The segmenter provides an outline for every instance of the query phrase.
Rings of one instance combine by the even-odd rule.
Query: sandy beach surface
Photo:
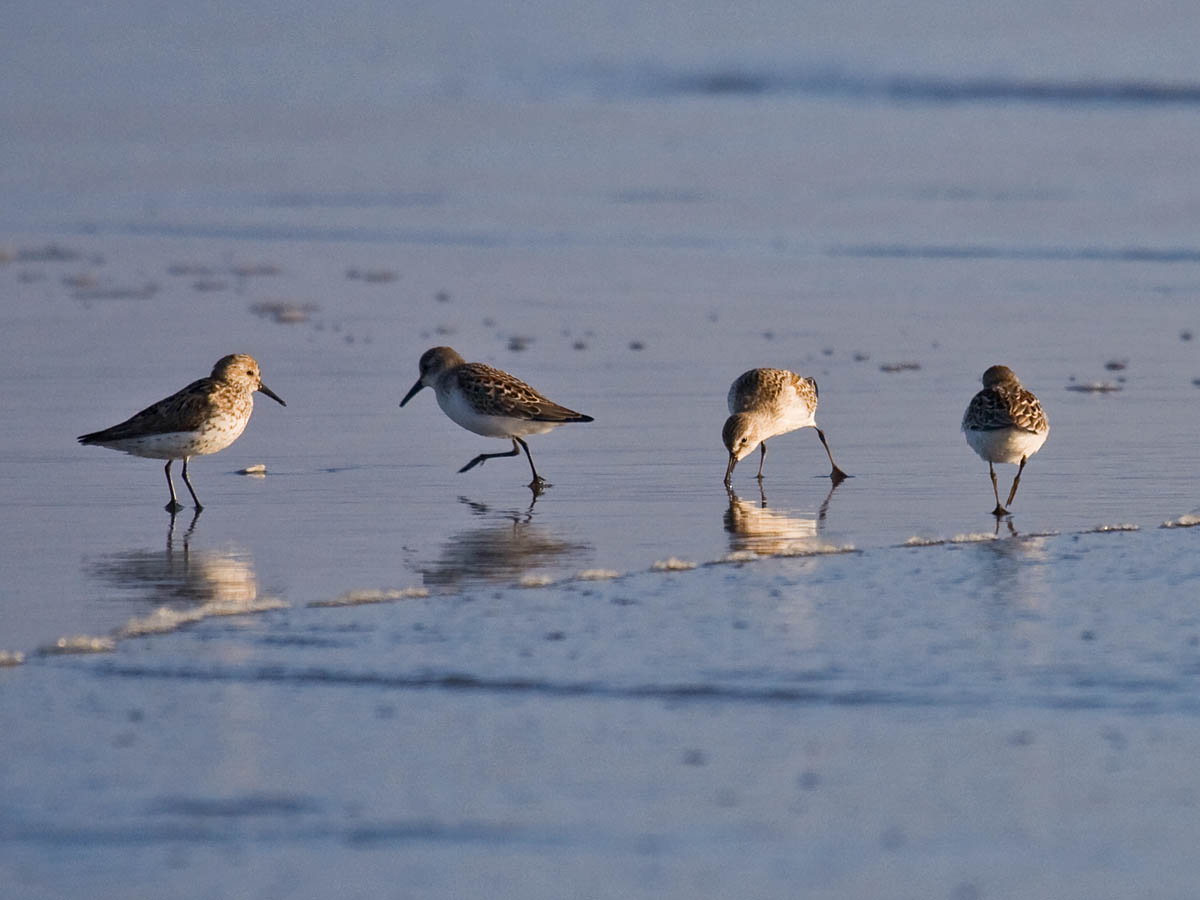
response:
[[[0,895],[27,897],[474,897],[1185,898],[1195,894],[1200,721],[1196,452],[1200,367],[1200,208],[1197,25],[1189,7],[1104,4],[1085,28],[1064,4],[985,7],[760,4],[731,19],[724,4],[485,7],[462,1],[414,10],[362,1],[297,17],[273,2],[190,11],[73,10],[20,1],[0,42],[0,163],[0,730]],[[162,464],[75,443],[201,377],[226,353],[251,352],[286,409],[262,398],[238,442],[189,466],[205,510],[168,516]],[[528,440],[549,489],[533,497],[523,458],[456,472],[471,457],[507,446],[456,427],[425,391],[400,410],[423,350],[440,344],[520,376],[558,402],[595,417]],[[751,456],[723,488],[725,391],[752,366],[786,367],[818,379],[820,424],[848,480],[836,486],[813,430],[772,438],[761,488]],[[1043,401],[1052,432],[1026,469],[1009,518],[996,520],[988,471],[958,429],[984,368],[1008,364]]]

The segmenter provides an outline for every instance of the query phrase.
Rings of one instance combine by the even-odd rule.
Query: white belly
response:
[[[815,427],[815,421],[814,412],[802,403],[796,403],[787,407],[779,418],[775,419],[768,427],[771,436],[781,435],[799,429],[809,427]]]
[[[1006,463],[1019,464],[1022,459],[1034,455],[1045,442],[1048,436],[1048,430],[1039,434],[1016,428],[1003,428],[990,430],[976,430],[968,429],[964,431],[967,441],[974,451],[983,459],[992,463]]]
[[[214,453],[224,449],[235,441],[245,429],[248,418],[238,419],[231,417],[215,420],[200,431],[174,432],[131,437],[105,444],[109,448],[145,458],[160,459],[177,459]]]
[[[503,438],[544,433],[564,423],[538,421],[506,416],[489,415],[482,413],[465,400],[462,394],[456,391],[437,393],[437,402],[446,415],[453,421],[469,431],[484,436]]]

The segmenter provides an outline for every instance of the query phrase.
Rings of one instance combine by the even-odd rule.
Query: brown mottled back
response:
[[[460,391],[478,408],[487,410],[489,414],[547,422],[581,422],[592,421],[591,417],[584,415],[553,402],[524,382],[510,374],[482,363],[463,363],[448,373]]]
[[[1038,434],[1048,430],[1048,422],[1040,403],[1035,395],[1023,387],[1015,374],[1008,367],[997,365],[985,370],[981,380],[984,386],[972,399],[963,417],[962,428],[966,430],[986,431],[1014,427]]]

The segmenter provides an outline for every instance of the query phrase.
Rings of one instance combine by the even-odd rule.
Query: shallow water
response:
[[[1056,8],[990,10],[987,29],[955,11],[910,4],[903,20],[863,7],[775,9],[776,23],[804,19],[795,41],[753,9],[730,25],[724,8],[662,8],[652,21],[624,6],[474,12],[480,29],[461,39],[459,5],[395,15],[366,3],[346,7],[323,36],[284,21],[265,57],[246,44],[256,25],[231,11],[47,23],[42,6],[19,6],[0,57],[7,69],[0,222],[0,647],[25,663],[0,670],[0,716],[10,748],[0,763],[0,880],[29,896],[228,896],[386,895],[556,897],[569,882],[580,896],[779,896],[803,882],[809,896],[1189,896],[1194,882],[1198,563],[1195,522],[1200,249],[1196,239],[1194,16],[1164,7],[1100,17],[1085,41]],[[229,351],[253,352],[286,408],[264,401],[236,444],[189,467],[206,510],[168,517],[161,465],[74,443],[181,387]],[[456,473],[476,453],[505,449],[449,423],[427,391],[399,410],[423,349],[443,343],[519,376],[596,421],[530,439],[539,470],[554,485],[535,500],[521,458]],[[785,366],[818,378],[821,425],[848,480],[832,489],[825,453],[811,430],[772,439],[761,490],[747,458],[726,494],[720,432],[729,382],[755,365]],[[1011,518],[997,523],[986,466],[966,447],[958,423],[985,367],[1002,361],[1043,399],[1052,434],[1026,468]],[[115,53],[133,23],[166,56]]]

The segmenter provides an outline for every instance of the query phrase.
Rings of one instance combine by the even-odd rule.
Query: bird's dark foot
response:
[[[182,504],[178,503],[175,499],[166,504],[164,509],[173,515],[181,511],[185,508]]]
[[[457,471],[459,474],[464,473],[479,465],[481,465],[486,461],[486,457],[481,455],[471,460]]]
[[[528,486],[535,495],[541,494],[546,489],[553,485],[540,476],[537,476],[534,480],[530,482]]]
[[[830,474],[830,477],[835,485],[839,484],[850,476],[838,467],[834,466]]]
[[[992,512],[993,516],[1000,517],[1005,516],[1010,514],[1008,510],[1001,505],[997,504],[996,508]]]

